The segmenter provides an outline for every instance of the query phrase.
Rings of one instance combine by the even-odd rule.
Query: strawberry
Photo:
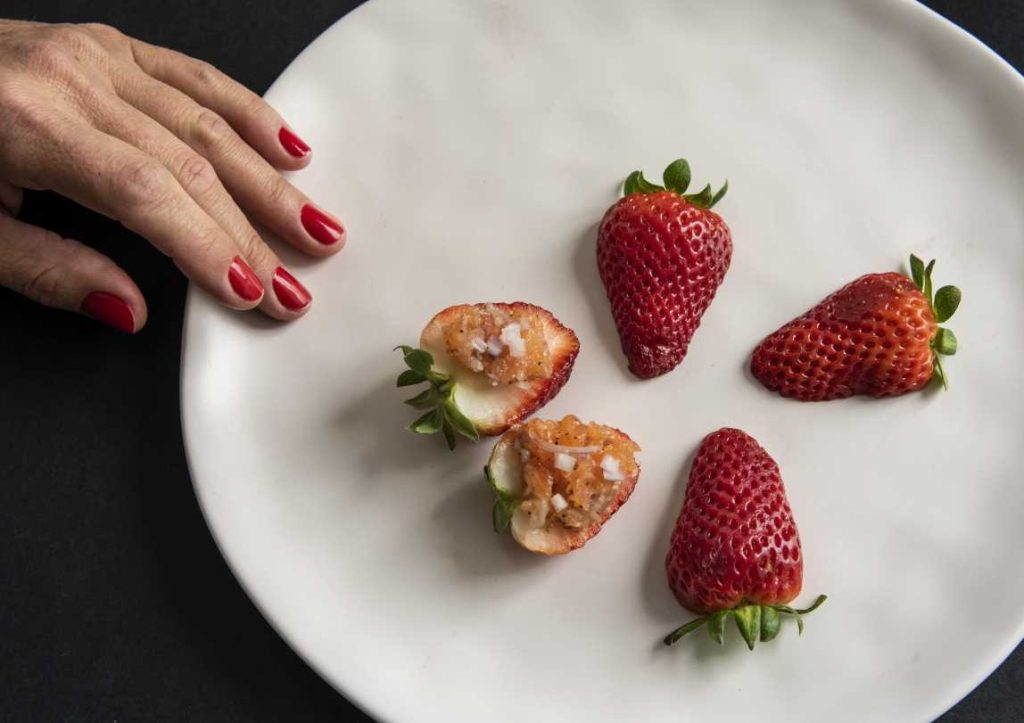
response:
[[[669,165],[664,172],[665,188],[649,183],[638,170],[625,181],[624,196],[606,212],[598,230],[597,262],[629,369],[639,378],[651,378],[669,372],[684,359],[692,337],[730,266],[732,251],[731,233],[721,216],[709,210],[727,193],[727,181],[714,196],[709,185],[699,192],[686,195],[691,173],[688,162],[680,158]]]
[[[800,540],[777,464],[753,438],[738,429],[723,428],[705,437],[692,466],[683,506],[673,531],[666,563],[669,586],[681,605],[702,616],[675,630],[663,640],[669,646],[688,633],[706,624],[711,638],[722,644],[727,620],[732,617],[751,651],[757,640],[769,641],[778,634],[781,614],[795,616],[801,633],[803,629],[802,615],[811,612],[826,600],[822,595],[808,609],[796,610],[787,605],[801,591],[803,564]]]
[[[791,321],[762,341],[752,355],[751,372],[764,386],[785,396],[805,401],[830,400],[863,393],[877,398],[898,395],[924,388],[933,377],[947,384],[939,356],[955,354],[958,341],[951,330],[937,326],[952,317],[962,297],[959,288],[945,285],[932,295],[933,260],[926,267],[917,256],[910,256],[912,279],[897,273],[868,274],[849,283],[803,315]]]
[[[498,436],[537,410],[553,398],[569,378],[580,346],[576,334],[543,308],[522,302],[451,306],[436,314],[425,327],[420,337],[420,348],[401,346],[407,368],[397,379],[398,388],[428,382],[430,387],[405,402],[425,413],[409,426],[410,431],[425,434],[442,432],[450,449],[455,449],[456,433],[476,442],[480,436]]]
[[[570,414],[560,421],[532,420],[507,432],[496,444],[484,471],[496,497],[492,516],[495,532],[510,530],[514,539],[527,550],[546,555],[564,554],[583,546],[629,498],[639,477],[639,466],[634,457],[640,447],[618,429],[594,423],[585,424]]]

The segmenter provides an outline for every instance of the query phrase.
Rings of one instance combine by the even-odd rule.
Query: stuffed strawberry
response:
[[[787,397],[805,401],[831,400],[859,394],[881,397],[898,395],[922,389],[934,377],[947,386],[939,355],[954,355],[958,344],[952,330],[938,326],[949,319],[960,304],[961,292],[956,286],[945,286],[932,293],[933,260],[926,267],[917,256],[910,256],[912,279],[897,273],[868,274],[853,281],[766,338],[756,349],[751,360],[751,372],[764,386]]]
[[[709,636],[721,645],[727,620],[732,618],[751,651],[757,640],[767,642],[778,634],[782,614],[795,616],[800,633],[803,629],[802,615],[810,613],[827,599],[822,595],[807,609],[797,610],[787,605],[801,592],[803,563],[800,540],[776,461],[751,437],[738,429],[725,428],[708,435],[703,441],[692,466],[683,506],[672,535],[666,563],[669,586],[681,605],[701,616],[667,635],[663,643],[671,645],[690,632],[706,624]]]
[[[733,250],[729,227],[711,208],[726,194],[727,182],[713,195],[709,186],[696,193],[686,194],[691,174],[688,162],[680,158],[669,165],[663,174],[665,187],[649,183],[638,170],[625,181],[624,196],[606,212],[598,230],[597,262],[629,369],[639,378],[652,378],[672,370],[684,359],[692,337],[729,267]]]
[[[429,387],[405,403],[425,413],[409,426],[410,431],[426,434],[442,433],[450,449],[455,448],[456,432],[476,442],[480,436],[497,436],[530,415],[553,398],[569,378],[579,347],[577,336],[544,308],[521,302],[451,306],[436,314],[422,331],[419,348],[400,346],[408,369],[397,378],[398,387],[427,383]]]
[[[510,529],[514,539],[527,550],[546,555],[564,554],[583,546],[626,501],[635,487],[640,471],[635,456],[640,449],[626,434],[614,428],[594,423],[585,424],[571,414],[560,421],[533,419],[509,431],[497,442],[484,471],[497,497],[492,511],[495,531]]]

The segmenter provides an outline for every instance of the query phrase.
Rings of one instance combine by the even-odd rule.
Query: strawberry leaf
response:
[[[760,633],[761,613],[761,609],[760,605],[744,605],[737,608],[733,611],[733,616],[740,633],[746,642],[749,649],[754,650],[755,644]]]
[[[711,615],[708,619],[708,625],[707,630],[709,637],[720,645],[724,644],[724,634],[726,621],[730,615],[730,611],[720,611]]]
[[[484,467],[485,475],[496,497],[492,512],[492,523],[495,532],[504,532],[509,526],[518,504],[518,500],[509,492],[498,486],[489,465]]]
[[[444,403],[443,408],[446,419],[456,431],[473,441],[479,441],[479,433],[474,425],[461,411],[455,403],[453,398],[449,397]]]
[[[780,629],[781,623],[781,618],[778,611],[773,607],[769,605],[761,605],[760,630],[760,642],[766,642],[770,641],[776,637]]]
[[[495,532],[500,533],[506,531],[509,527],[515,511],[515,505],[499,497],[495,502],[492,511],[492,525]]]
[[[651,183],[646,179],[641,171],[638,176],[637,183],[639,192],[644,193],[653,193],[666,190],[663,187],[656,184]]]
[[[409,369],[402,372],[399,376],[397,382],[397,387],[402,387],[414,385],[427,381],[427,377],[419,372],[411,369]]]
[[[641,172],[638,170],[629,174],[624,183],[623,195],[626,196],[639,192],[639,180]]]
[[[948,390],[948,382],[943,368],[939,356],[935,355],[933,358],[933,378],[938,380],[941,384],[944,390]]]
[[[444,423],[444,412],[439,408],[428,412],[409,425],[409,430],[420,434],[434,434],[441,430]]]
[[[949,356],[956,354],[958,344],[956,336],[951,329],[940,327],[932,341],[932,346],[937,353]]]
[[[710,205],[713,197],[710,184],[707,184],[702,190],[696,193],[683,195],[683,197],[697,207],[707,209]]]
[[[708,209],[712,208],[724,197],[728,190],[729,185],[727,179],[721,188],[715,193],[707,207]]]
[[[932,272],[936,263],[934,259],[929,262],[924,271],[924,286],[922,290],[923,293],[928,300],[929,304],[931,304],[933,299],[932,293],[933,289],[932,282]]]
[[[961,300],[961,293],[960,289],[954,286],[949,285],[939,288],[935,294],[934,305],[934,311],[937,323],[943,323],[949,319],[956,312]]]
[[[456,446],[456,439],[455,432],[452,426],[446,421],[442,427],[442,432],[449,450],[453,451]]]
[[[678,159],[670,163],[663,173],[663,179],[665,187],[669,190],[681,195],[685,193],[691,181],[691,170],[688,162],[684,159]]]
[[[433,358],[429,353],[421,349],[415,349],[405,354],[404,361],[411,370],[416,371],[426,376],[431,370],[433,363]]]
[[[435,387],[431,387],[412,398],[405,400],[404,403],[414,408],[423,410],[436,408],[440,400],[440,395]]]
[[[913,254],[910,255],[910,266],[912,279],[919,290],[924,291],[924,263],[920,258]]]

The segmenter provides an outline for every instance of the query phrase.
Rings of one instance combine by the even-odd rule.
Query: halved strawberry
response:
[[[570,414],[560,421],[534,419],[508,432],[498,441],[485,468],[485,473],[496,495],[493,511],[493,522],[496,533],[509,529],[514,539],[527,550],[547,555],[563,554],[579,548],[599,532],[603,525],[629,498],[638,480],[640,469],[635,457],[640,447],[618,429],[594,423],[585,424]]]
[[[456,305],[446,308],[433,317],[422,332],[419,349],[401,346],[408,369],[397,378],[399,387],[429,382],[430,388],[405,402],[426,412],[409,426],[410,431],[428,434],[442,432],[450,449],[454,449],[457,432],[476,442],[480,436],[498,436],[554,398],[569,377],[580,346],[576,334],[543,308],[522,302]]]

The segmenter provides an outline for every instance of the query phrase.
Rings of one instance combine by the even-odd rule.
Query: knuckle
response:
[[[217,113],[204,107],[195,116],[192,122],[192,134],[195,140],[203,147],[212,147],[220,144],[230,139],[231,131],[226,121]]]
[[[87,46],[91,43],[91,39],[86,31],[79,26],[72,24],[57,24],[49,27],[48,31],[45,35],[51,41],[63,47],[75,49]]]
[[[208,194],[219,185],[219,178],[212,164],[205,158],[197,154],[189,153],[179,165],[178,179],[181,185],[191,196],[200,196]]]
[[[243,103],[244,111],[246,116],[278,126],[281,122],[280,118],[270,105],[257,95],[246,90],[246,98]]]
[[[53,305],[61,296],[62,290],[65,286],[66,275],[59,265],[48,265],[27,278],[21,293],[28,298],[38,303]]]
[[[269,268],[278,266],[276,258],[269,248],[255,232],[253,232],[242,239],[241,246],[245,257],[250,266],[254,269]]]
[[[93,22],[83,24],[79,26],[82,30],[93,36],[106,40],[120,43],[126,40],[126,36],[114,27],[103,23]]]
[[[221,74],[217,68],[208,62],[200,60],[193,60],[191,67],[192,74],[198,82],[204,85],[214,85],[219,83]]]
[[[193,248],[198,255],[202,257],[207,258],[218,255],[218,250],[224,242],[223,232],[218,228],[214,226],[205,226],[195,232],[193,238]]]
[[[282,204],[287,200],[291,193],[292,189],[291,185],[278,173],[270,173],[268,176],[266,195],[271,204],[276,205]]]
[[[169,172],[156,160],[148,157],[141,160],[132,160],[114,174],[112,190],[116,198],[132,206],[151,206],[158,205],[166,200],[170,193]]]

